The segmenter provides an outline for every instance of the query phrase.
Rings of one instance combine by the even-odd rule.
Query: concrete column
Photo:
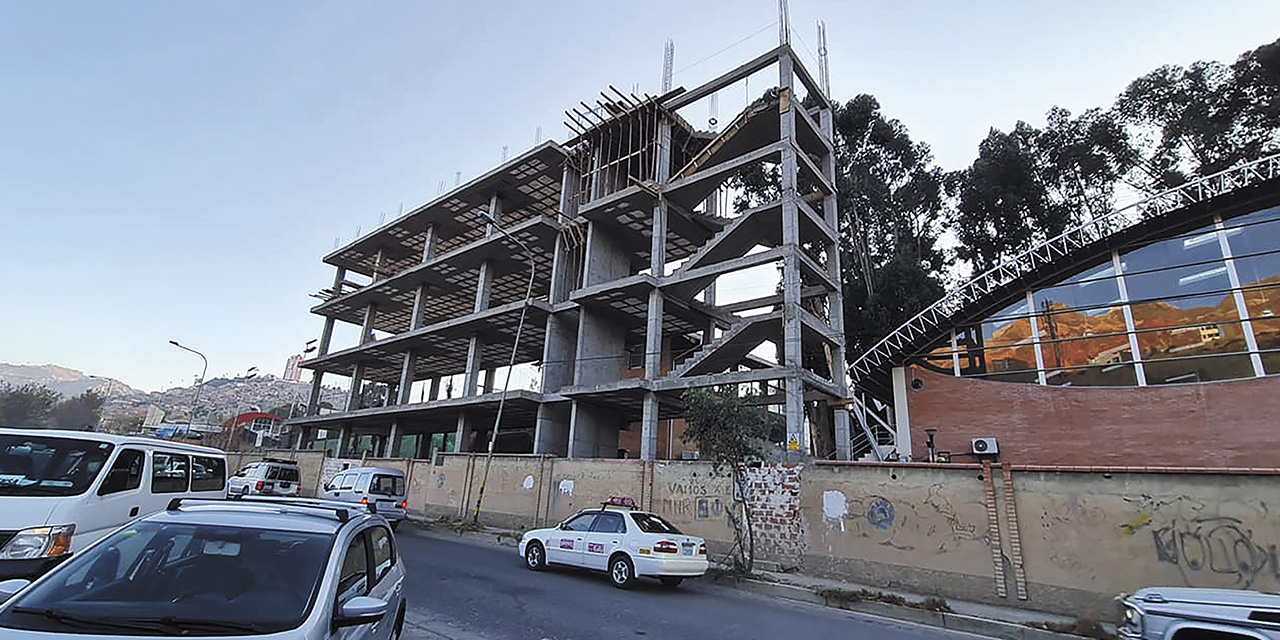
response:
[[[292,450],[297,451],[302,450],[302,444],[308,430],[308,428],[304,427],[294,426],[294,438]]]
[[[642,418],[642,424],[640,458],[647,461],[656,459],[658,418],[660,406],[657,394],[653,392],[647,392],[644,398]]]
[[[324,323],[317,350],[317,358],[322,357],[328,354],[335,325],[335,320],[331,317],[326,317]]]
[[[469,344],[462,394],[464,396],[473,396],[477,394],[479,376],[481,371],[481,360],[482,342],[478,336],[471,336]]]
[[[838,287],[828,294],[829,324],[838,341],[831,351],[831,379],[845,400],[849,394],[846,370],[846,346],[843,310],[843,291]],[[850,416],[847,410],[835,409],[832,414],[837,459],[846,461],[851,459],[851,431]],[[829,243],[823,240],[828,274],[836,284],[842,282],[839,248],[837,244]],[[838,229],[838,204],[836,196],[832,194],[822,198],[822,212],[824,220],[832,229]],[[829,142],[834,141],[834,124],[832,108],[824,105],[819,112],[819,121],[822,137]],[[836,184],[835,155],[827,152],[822,158],[821,168],[825,176],[832,185]]]
[[[568,272],[570,268],[569,250],[563,233],[557,235],[555,242],[549,293],[549,301],[554,304],[568,300],[570,286]]]
[[[892,379],[895,431],[896,429],[895,440],[900,457],[912,455],[912,449],[909,408],[907,370],[903,367],[896,367],[892,369]]]
[[[502,204],[497,192],[491,196],[488,211],[491,217],[500,225],[502,221]],[[495,236],[498,232],[497,226],[493,222],[489,222],[486,226],[486,237]]]
[[[398,421],[392,421],[389,432],[384,445],[382,457],[388,458],[397,457],[397,453],[398,443],[401,436]]]
[[[799,312],[801,308],[800,252],[801,248],[797,186],[798,162],[794,146],[786,145],[781,152],[782,239],[787,251],[784,259],[783,280],[783,316],[784,320],[783,341],[785,365],[790,371],[784,383],[785,393],[785,411],[788,445],[794,439],[803,446],[808,441],[805,428],[804,385],[799,373],[802,368],[802,336]],[[779,58],[779,87],[790,101],[790,105],[779,116],[781,141],[792,142],[795,138],[795,109],[799,108],[793,90],[794,78],[793,59],[785,50]]]
[[[483,393],[491,393],[494,391],[497,372],[496,368],[485,369]]]
[[[387,275],[383,273],[382,266],[384,258],[384,247],[379,246],[375,254],[373,283],[386,279]]]
[[[534,453],[561,456],[567,456],[568,450],[571,406],[567,403],[545,403],[539,405],[538,409],[534,440]]]
[[[306,411],[306,415],[310,416],[318,414],[320,400],[322,389],[322,381],[324,372],[319,370],[314,370],[312,374],[311,389]]]
[[[434,224],[429,224],[426,229],[425,234],[424,245],[422,255],[422,262],[425,263],[429,262],[435,258],[438,240],[436,228]]]
[[[332,288],[335,294],[341,294],[342,284],[345,279],[347,271],[345,267],[337,267],[335,273]]]
[[[565,386],[574,384],[575,354],[577,338],[577,325],[571,312],[560,312],[549,315],[547,320],[543,356],[541,389],[545,393],[555,393]]]
[[[365,307],[365,311],[360,340],[359,344],[363,345],[373,340],[373,334],[376,315],[376,305],[371,303]]]
[[[468,416],[465,413],[458,416],[456,432],[455,433],[455,452],[464,452],[472,450],[469,444],[470,436],[473,431],[473,426]]]
[[[433,401],[438,399],[441,385],[441,378],[437,377],[431,380],[428,395],[428,399]]]
[[[401,374],[398,389],[398,398],[395,404],[407,404],[411,403],[411,395],[414,369],[416,361],[416,355],[411,351],[407,351],[404,355]]]
[[[480,264],[479,269],[479,273],[473,310],[475,312],[479,312],[489,308],[493,276],[492,267],[490,262],[486,261]]]
[[[355,365],[350,385],[346,410],[350,411],[355,410],[358,404],[362,385],[366,367],[363,363]]]
[[[418,329],[422,326],[424,307],[427,297],[427,289],[426,285],[419,285],[415,291],[414,303],[410,320],[410,331]]]
[[[339,429],[338,444],[338,448],[337,457],[345,457],[349,450],[349,440],[351,435],[349,426],[344,425]]]

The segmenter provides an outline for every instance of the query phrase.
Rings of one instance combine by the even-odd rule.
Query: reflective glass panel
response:
[[[1076,311],[1067,311],[1039,317],[1038,323],[1042,341],[1047,341],[1117,334],[1122,334],[1127,331],[1122,307],[1112,307],[1098,310],[1094,314]]]
[[[1024,298],[1018,302],[988,316],[987,320],[1000,320],[1019,317],[1024,317],[1030,314],[1030,310]]]
[[[989,348],[994,346],[1019,344],[1032,341],[1032,335],[1030,319],[1024,318],[987,322],[982,325],[984,345]]]
[[[1268,318],[1250,321],[1259,351],[1276,350],[1280,351],[1280,318]],[[1280,354],[1263,354],[1264,367],[1267,374],[1280,373]],[[1275,367],[1267,363],[1274,360],[1276,365]]]
[[[1196,358],[1161,360],[1143,363],[1148,385],[1190,383],[1247,378],[1254,376],[1249,356],[1243,354]]]
[[[1136,374],[1132,364],[1122,363],[1046,370],[1046,384],[1058,386],[1133,386],[1137,385]]]
[[[1234,322],[1239,320],[1233,296],[1229,291],[1195,296],[1189,296],[1135,303],[1131,305],[1135,328],[1146,329],[1189,326],[1208,323],[1225,322]]]
[[[1038,313],[1052,312],[1056,313],[1069,310],[1078,310],[1085,315],[1095,315],[1107,313],[1113,305],[1118,304],[1120,299],[1118,286],[1114,278],[1115,273],[1112,264],[1109,262],[1068,279],[1063,284],[1038,291],[1034,294]]]
[[[1238,352],[1247,351],[1242,326],[1239,322],[1221,322],[1195,325],[1170,329],[1164,329],[1138,332],[1137,337],[1144,361],[1187,357],[1209,354]]]
[[[1006,347],[990,348],[985,351],[987,368],[988,373],[997,373],[1015,371],[1033,370],[1037,368],[1034,351],[1034,346],[1029,342],[1025,345]]]
[[[1049,341],[1041,344],[1042,355],[1046,370],[1094,365],[1099,366],[1131,361],[1133,360],[1127,334],[1115,334],[1113,335],[1066,340]]]

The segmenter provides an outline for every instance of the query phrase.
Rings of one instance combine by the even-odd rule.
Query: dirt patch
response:
[[[863,589],[856,590],[836,588],[825,588],[814,591],[817,595],[821,596],[826,602],[838,605],[844,605],[862,602],[876,602],[922,610],[946,613],[953,612],[947,602],[943,598],[931,597],[916,601],[912,601],[900,595]]]
[[[1075,635],[1098,640],[1116,640],[1116,635],[1110,633],[1104,629],[1098,621],[1087,618],[1078,618],[1072,622],[1028,622],[1023,624],[1029,627],[1054,632]]]

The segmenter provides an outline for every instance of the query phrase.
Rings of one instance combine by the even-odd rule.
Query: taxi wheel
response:
[[[621,589],[628,589],[633,585],[636,580],[632,563],[625,555],[618,555],[611,559],[609,566],[609,576],[614,586]]]
[[[531,542],[526,546],[525,555],[526,568],[535,571],[540,571],[544,569],[546,565],[545,553],[541,544],[537,542]]]
[[[674,588],[678,586],[682,583],[683,579],[682,577],[661,577],[660,580],[663,585],[670,588]]]

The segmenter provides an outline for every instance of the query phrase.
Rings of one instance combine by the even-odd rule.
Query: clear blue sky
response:
[[[565,140],[562,111],[612,85],[657,93],[665,39],[676,41],[676,85],[693,86],[777,44],[775,0],[704,2],[437,2],[415,1],[26,2],[0,0],[0,261],[5,304],[0,312],[0,362],[70,366],[149,390],[189,383],[199,371],[199,358],[166,344],[172,337],[207,353],[211,376],[240,373],[252,365],[280,376],[287,356],[320,331],[307,294],[329,285],[332,275],[319,258],[357,233],[435,197],[440,182],[476,176],[499,162],[505,144],[513,155],[532,145],[539,126],[546,138]],[[796,49],[808,59],[816,48],[815,19],[826,21],[835,99],[870,92],[950,169],[967,165],[989,127],[1010,128],[1019,118],[1037,124],[1055,103],[1075,111],[1109,104],[1129,80],[1158,66],[1233,58],[1280,35],[1280,4],[1273,0],[1213,2],[882,2],[790,0]]]

